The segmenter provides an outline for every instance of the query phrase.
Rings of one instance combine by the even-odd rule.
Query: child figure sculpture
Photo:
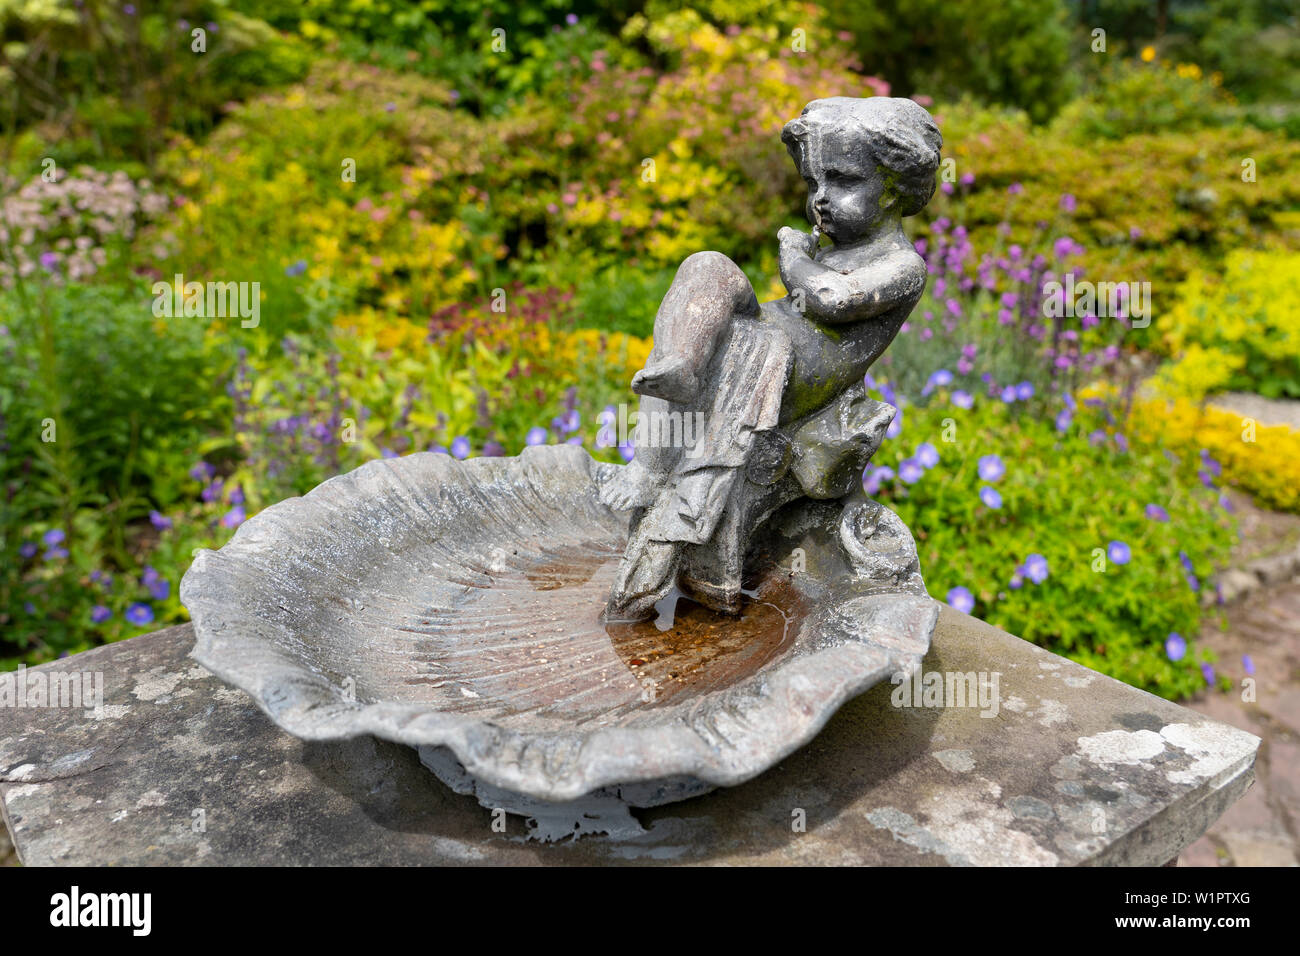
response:
[[[927,110],[909,99],[837,97],[813,101],[783,129],[782,138],[808,187],[807,212],[811,233],[785,228],[778,233],[780,274],[789,294],[760,306],[745,273],[720,252],[700,252],[684,260],[655,318],[653,351],[631,386],[641,397],[634,461],[621,468],[610,466],[599,475],[602,499],[613,508],[633,510],[630,538],[606,613],[607,620],[644,620],[674,585],[712,608],[738,611],[747,538],[775,509],[799,497],[842,498],[852,491],[897,410],[866,397],[863,378],[897,333],[924,291],[927,268],[902,229],[901,218],[921,212],[933,192],[942,138]],[[705,427],[690,446],[664,440],[668,422],[702,413]]]

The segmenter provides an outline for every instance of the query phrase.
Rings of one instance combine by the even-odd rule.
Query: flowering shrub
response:
[[[1176,390],[1195,399],[1219,389],[1240,389],[1275,397],[1300,398],[1300,252],[1233,250],[1221,270],[1211,274],[1197,271],[1180,286],[1178,302],[1162,324],[1165,346],[1184,368],[1172,373]]]
[[[1087,249],[1079,262],[1094,280],[1150,280],[1157,302],[1171,303],[1175,284],[1197,269],[1214,270],[1228,250],[1240,246],[1257,246],[1295,231],[1290,211],[1300,206],[1300,181],[1289,175],[1263,175],[1262,170],[1288,170],[1300,164],[1300,142],[1250,128],[1228,127],[1205,128],[1194,132],[1137,133],[1122,140],[1082,145],[1056,131],[1034,129],[1022,114],[996,114],[964,105],[935,108],[945,139],[944,156],[954,160],[953,179],[931,203],[930,214],[964,224],[976,248],[991,249],[999,240],[999,227],[1006,222],[1004,242],[1030,245],[1045,223],[1053,224]],[[1148,329],[1146,347],[1155,347],[1155,335]],[[1249,158],[1255,175],[1243,178]]]
[[[159,218],[169,205],[167,197],[154,189],[148,180],[133,181],[124,171],[110,173],[82,165],[71,176],[53,166],[53,182],[40,175],[23,184],[0,173],[0,286],[10,288],[15,281],[42,273],[53,282],[86,280],[108,264],[110,254],[125,251],[140,225]],[[160,243],[158,251],[165,253],[166,243]]]
[[[1300,513],[1300,432],[1283,425],[1266,426],[1245,419],[1238,413],[1212,407],[1204,407],[1186,399],[1166,400],[1139,400],[1134,409],[1135,431],[1144,438],[1190,455],[1204,450],[1222,465],[1224,480],[1251,493],[1259,505],[1279,510]]]
[[[1211,466],[1194,454],[1171,460],[1154,444],[1123,433],[1105,408],[1077,407],[1066,427],[984,395],[967,400],[945,385],[916,405],[904,402],[901,427],[876,456],[864,479],[866,490],[893,508],[915,533],[922,570],[930,593],[1028,640],[1165,697],[1183,697],[1206,685],[1197,661],[1213,659],[1194,651],[1172,658],[1165,647],[1172,634],[1190,646],[1200,622],[1199,588],[1225,563],[1234,537],[1232,518],[1220,504],[1217,490],[1199,485],[1193,475]],[[883,398],[901,398],[888,388]]]

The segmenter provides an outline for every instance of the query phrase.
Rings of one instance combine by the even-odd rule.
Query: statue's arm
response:
[[[924,289],[926,278],[925,262],[913,253],[905,251],[891,254],[847,274],[840,273],[815,261],[802,249],[783,242],[780,259],[781,276],[788,290],[793,294],[802,289],[805,310],[818,321],[834,324],[871,318],[906,302],[914,302]]]

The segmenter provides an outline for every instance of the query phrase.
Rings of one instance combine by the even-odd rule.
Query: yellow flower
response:
[[[1143,62],[1150,63],[1156,58],[1156,49],[1152,46],[1148,45],[1142,49],[1140,56]]]

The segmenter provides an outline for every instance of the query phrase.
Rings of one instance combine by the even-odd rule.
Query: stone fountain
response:
[[[921,210],[933,192],[941,139],[931,116],[910,99],[816,99],[781,136],[808,188],[809,233],[787,228],[778,233],[785,298],[760,304],[742,271],[721,253],[701,252],[684,261],[656,316],[654,349],[631,385],[640,396],[635,458],[626,467],[601,463],[572,446],[531,448],[518,457],[458,460],[431,452],[373,462],[256,514],[221,550],[200,552],[180,587],[196,633],[195,660],[250,695],[277,725],[307,741],[328,741],[368,734],[417,747],[424,765],[455,790],[530,819],[535,837],[551,840],[593,832],[621,836],[640,830],[627,808],[655,806],[743,783],[806,744],[843,703],[885,678],[914,672],[928,648],[939,610],[925,591],[911,534],[896,515],[864,494],[860,478],[897,411],[865,393],[864,375],[893,339],[924,291],[926,268],[902,230],[902,219]]]

